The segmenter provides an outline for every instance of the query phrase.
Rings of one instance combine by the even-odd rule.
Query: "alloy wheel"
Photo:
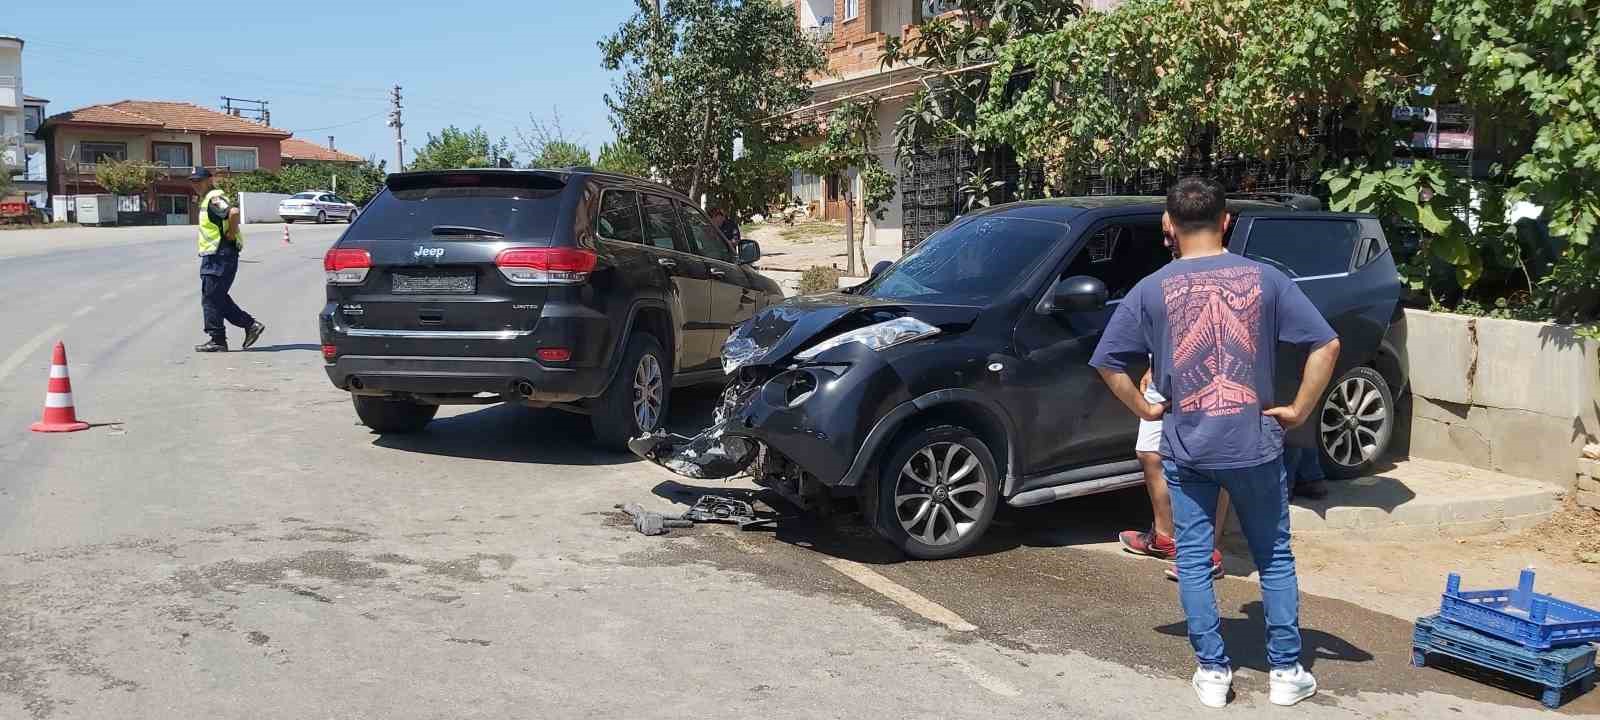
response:
[[[633,383],[634,396],[633,403],[634,417],[640,431],[647,432],[654,430],[660,418],[664,390],[663,375],[659,361],[649,353],[642,355],[637,366]]]
[[[985,471],[977,456],[966,445],[950,442],[937,442],[924,447],[903,464],[897,479],[894,498],[894,512],[905,532],[925,545],[934,546],[948,545],[959,541],[975,528],[991,500]]]
[[[1322,444],[1331,460],[1345,467],[1355,467],[1375,457],[1379,450],[1380,431],[1390,418],[1390,410],[1383,395],[1373,382],[1363,376],[1345,378],[1329,394],[1322,409],[1319,426]]]

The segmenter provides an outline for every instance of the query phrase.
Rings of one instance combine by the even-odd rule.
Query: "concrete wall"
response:
[[[898,119],[910,101],[906,98],[880,102],[877,111],[877,121],[880,133],[878,141],[877,152],[881,165],[894,176],[896,183],[896,194],[887,205],[882,219],[869,216],[869,225],[866,236],[869,245],[900,247],[902,241],[903,219],[903,204],[900,183],[900,170],[895,151],[894,130]]]
[[[1410,456],[1453,462],[1572,487],[1577,484],[1582,448],[1600,433],[1600,372],[1595,343],[1577,338],[1569,328],[1538,323],[1470,317],[1407,310],[1402,337],[1411,382],[1412,408],[1408,440]]]
[[[241,223],[266,223],[283,222],[277,211],[280,203],[291,196],[287,194],[252,192],[240,192],[240,207]]]

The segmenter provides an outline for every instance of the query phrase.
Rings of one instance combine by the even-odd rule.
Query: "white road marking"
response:
[[[974,665],[956,653],[948,650],[938,650],[935,656],[959,669],[981,687],[994,694],[1006,697],[1017,697],[1021,695],[1021,691],[1016,687],[1006,682],[1002,679]]]
[[[950,610],[858,563],[840,558],[823,558],[822,562],[849,578],[897,603],[924,618],[959,632],[970,632],[978,629]]]
[[[91,306],[85,306],[79,309],[72,314],[72,317],[76,318],[85,316],[94,310],[94,306],[90,305]]]
[[[118,296],[120,291],[114,290],[104,294],[99,298],[103,301],[110,301]]]
[[[65,330],[65,324],[56,324],[46,329],[41,333],[23,343],[0,363],[0,379],[5,378],[23,363],[29,360],[39,347],[53,338],[58,338],[60,333]]]

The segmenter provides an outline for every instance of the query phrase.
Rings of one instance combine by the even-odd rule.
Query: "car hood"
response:
[[[723,351],[725,370],[732,361],[741,367],[777,364],[805,348],[841,332],[900,317],[910,316],[949,332],[963,331],[975,321],[981,309],[973,306],[922,303],[900,299],[879,299],[843,293],[797,297],[763,310],[737,328],[725,345]]]

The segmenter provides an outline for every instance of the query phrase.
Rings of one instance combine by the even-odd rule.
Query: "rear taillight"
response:
[[[333,345],[321,345],[321,351],[325,360],[332,361],[336,359],[338,354],[337,346]]]
[[[496,257],[496,265],[508,283],[523,285],[576,284],[585,282],[597,264],[597,257],[593,251],[574,248],[511,248],[503,251]]]
[[[541,348],[537,350],[537,356],[539,360],[546,362],[566,362],[571,360],[572,354],[570,348],[552,348]]]
[[[324,267],[327,283],[334,285],[352,285],[361,284],[365,279],[371,267],[371,256],[366,250],[333,248],[326,253],[324,260]]]

